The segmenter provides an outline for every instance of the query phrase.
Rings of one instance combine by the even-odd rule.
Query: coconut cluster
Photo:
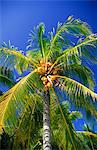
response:
[[[47,63],[43,61],[45,60],[41,60],[39,64],[38,71],[39,74],[42,75],[46,74],[49,70],[52,65],[52,63],[48,62]]]
[[[45,86],[45,88],[49,88],[52,87],[53,81],[57,79],[55,76],[49,76],[51,77],[46,76],[48,77],[44,76],[41,78],[41,79],[43,83]]]
[[[42,76],[41,79],[45,87],[45,88],[49,88],[52,87],[53,82],[57,79],[55,76],[52,75],[57,75],[57,74],[59,70],[59,68],[55,68],[51,70],[49,76],[48,73],[51,68],[52,64],[53,63],[47,62],[47,63],[43,61],[45,60],[41,60],[39,64],[39,66],[37,70],[39,70],[37,72]]]

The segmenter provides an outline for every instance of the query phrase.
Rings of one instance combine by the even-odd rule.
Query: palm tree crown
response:
[[[91,29],[89,25],[79,19],[75,19],[71,16],[69,16],[65,23],[58,23],[56,30],[53,27],[53,31],[49,35],[45,35],[45,27],[43,23],[39,24],[32,32],[31,30],[29,41],[28,39],[29,44],[26,48],[31,49],[26,51],[26,54],[13,47],[9,48],[4,46],[0,48],[0,64],[7,66],[12,70],[16,69],[21,75],[26,69],[29,73],[25,76],[2,96],[0,98],[0,132],[4,130],[10,135],[17,131],[21,124],[24,118],[26,118],[27,112],[31,116],[30,121],[32,122],[34,113],[36,109],[37,104],[43,104],[45,98],[49,98],[49,103],[45,105],[50,107],[49,113],[52,115],[51,107],[56,107],[59,106],[60,112],[64,123],[68,133],[68,137],[70,138],[73,148],[76,149],[76,145],[74,144],[74,140],[72,126],[68,127],[68,121],[63,113],[62,108],[55,89],[57,88],[62,91],[64,91],[67,97],[75,104],[80,107],[84,107],[94,115],[97,119],[97,112],[94,106],[94,103],[97,98],[97,94],[93,92],[93,89],[95,84],[92,71],[89,67],[89,63],[97,63],[97,58],[95,57],[97,40],[97,35],[92,33]],[[54,105],[52,106],[52,98],[54,101]],[[29,126],[28,130],[31,130],[31,127]],[[27,122],[29,123],[29,118]],[[45,111],[46,114],[46,108]]]

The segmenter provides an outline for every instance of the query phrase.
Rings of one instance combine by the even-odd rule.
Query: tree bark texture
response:
[[[44,92],[44,101],[43,116],[43,150],[51,150],[51,137],[50,133],[51,135],[50,130],[50,99],[49,90],[48,90]]]

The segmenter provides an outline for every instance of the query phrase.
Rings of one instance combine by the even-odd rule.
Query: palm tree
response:
[[[2,134],[3,130],[10,135],[13,134],[16,129],[20,126],[23,118],[26,117],[24,113],[31,109],[31,113],[29,114],[29,118],[28,123],[33,121],[33,115],[37,105],[39,102],[43,104],[43,150],[51,150],[51,143],[50,120],[50,115],[51,109],[50,111],[51,96],[53,92],[56,96],[57,90],[64,91],[66,96],[75,104],[79,107],[84,107],[94,115],[97,119],[97,112],[94,106],[94,102],[97,98],[97,94],[93,92],[94,82],[93,77],[93,73],[89,67],[88,63],[94,63],[97,61],[95,55],[95,51],[97,39],[97,35],[92,33],[90,27],[84,22],[78,19],[74,19],[71,15],[64,24],[58,23],[57,29],[52,31],[49,36],[45,36],[45,27],[43,23],[39,24],[30,34],[29,44],[28,48],[31,48],[26,53],[17,49],[13,47],[10,48],[6,47],[0,47],[0,64],[7,66],[11,69],[15,69],[21,74],[25,70],[29,73],[24,77],[20,79],[18,83],[5,93],[0,99],[0,131]],[[74,149],[77,147],[74,140],[71,128],[68,127],[68,123],[64,117],[60,102],[57,98],[55,100],[60,110],[64,123],[67,128],[68,137],[71,141]],[[30,124],[29,125],[29,134],[31,129]]]

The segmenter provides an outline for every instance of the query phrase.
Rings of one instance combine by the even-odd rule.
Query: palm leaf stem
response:
[[[42,32],[40,36],[40,40],[41,50],[42,56],[44,59],[45,61],[45,55],[44,50],[42,37]]]

